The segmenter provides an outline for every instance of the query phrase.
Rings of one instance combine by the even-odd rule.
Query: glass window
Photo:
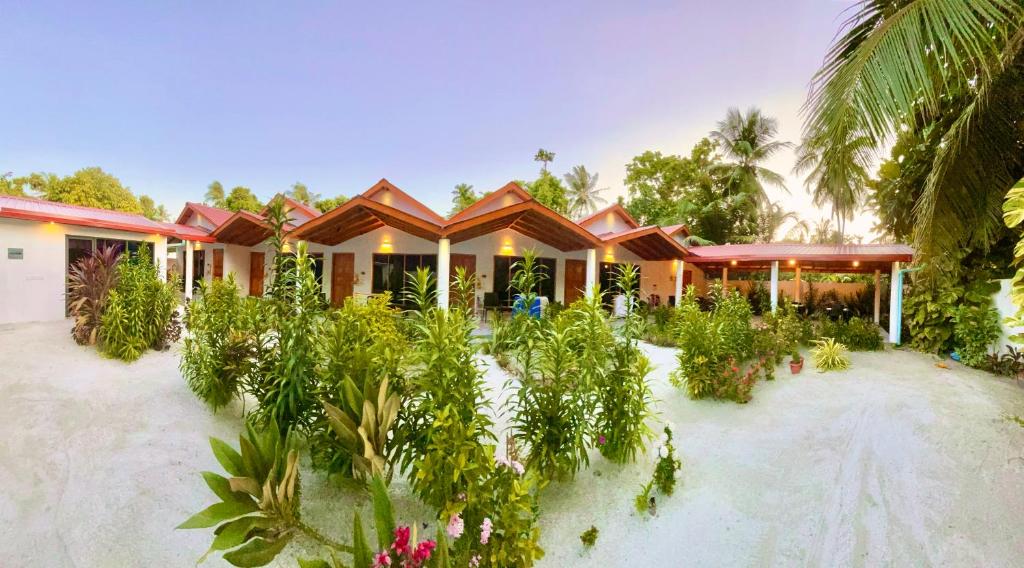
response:
[[[621,263],[609,263],[601,262],[599,272],[599,280],[602,297],[602,302],[606,305],[611,305],[614,296],[620,293],[617,282],[621,267],[625,265]],[[640,265],[635,265],[637,273],[637,280],[634,286],[634,292],[639,293],[640,275]]]
[[[373,263],[371,289],[372,293],[377,294],[387,292],[391,293],[393,304],[405,306],[403,293],[407,284],[407,273],[413,273],[419,268],[426,268],[436,275],[437,267],[437,255],[373,254]]]
[[[509,288],[514,272],[513,267],[518,268],[517,263],[523,262],[523,257],[501,256],[495,256],[494,283],[494,291],[500,305],[510,306],[514,294]],[[535,292],[538,296],[546,296],[552,303],[555,299],[556,260],[552,258],[536,258],[536,265],[539,273],[544,276],[539,283]]]

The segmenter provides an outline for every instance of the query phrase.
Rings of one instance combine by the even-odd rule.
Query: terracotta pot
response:
[[[791,360],[789,364],[792,374],[799,374],[802,369],[803,365],[803,361],[802,359],[798,362],[792,361]]]

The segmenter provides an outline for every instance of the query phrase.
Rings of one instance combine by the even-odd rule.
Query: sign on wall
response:
[[[22,260],[24,255],[22,248],[7,248],[7,256],[8,260]]]

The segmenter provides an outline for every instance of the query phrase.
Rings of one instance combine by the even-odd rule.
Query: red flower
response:
[[[420,542],[413,554],[412,558],[414,565],[419,566],[425,561],[429,559],[436,546],[436,541],[431,540]]]
[[[407,527],[397,527],[394,533],[395,539],[391,547],[399,556],[408,555],[411,551],[409,546],[410,532],[410,528],[406,526]]]
[[[373,568],[384,568],[391,565],[392,562],[390,557],[386,551],[382,551],[374,556],[374,561]]]

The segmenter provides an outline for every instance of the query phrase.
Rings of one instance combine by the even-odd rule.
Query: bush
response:
[[[850,367],[850,360],[847,354],[847,350],[846,346],[832,338],[827,338],[815,341],[816,347],[812,349],[812,359],[817,369],[822,372],[837,370],[844,370]]]
[[[1000,336],[1002,331],[998,312],[989,302],[989,306],[972,306],[964,305],[958,306],[952,310],[953,331],[957,352],[960,356],[963,363],[973,367],[983,367],[986,363],[992,346]]]
[[[118,277],[117,264],[120,254],[117,249],[110,247],[95,250],[90,256],[81,259],[70,267],[68,279],[68,312],[75,321],[71,334],[79,345],[91,345],[96,343],[99,335],[102,318],[111,292],[116,286]]]
[[[117,264],[118,275],[117,285],[111,293],[101,320],[100,336],[102,349],[105,354],[129,362],[136,360],[148,349],[165,344],[165,334],[172,316],[177,308],[177,297],[172,284],[161,281],[156,268],[143,247],[135,254],[121,259]]]
[[[853,351],[867,351],[882,350],[883,342],[879,327],[872,322],[856,317],[852,317],[848,321],[823,319],[818,323],[816,334],[819,338],[833,338],[846,346]]]

